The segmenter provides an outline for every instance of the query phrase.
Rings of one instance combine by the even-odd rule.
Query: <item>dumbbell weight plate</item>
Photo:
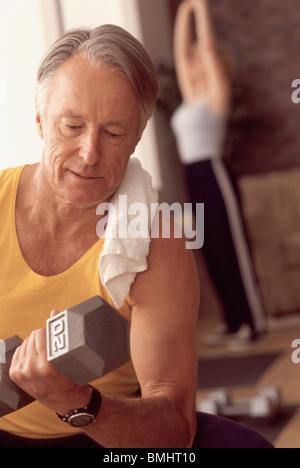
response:
[[[128,321],[98,295],[47,320],[47,359],[52,365],[78,385],[83,385],[99,378],[126,363],[130,359],[129,344],[129,328]]]
[[[34,398],[33,398],[17,386],[9,377],[9,371],[13,355],[16,349],[22,344],[22,340],[16,335],[4,340],[0,340],[0,417],[18,410],[34,401]]]

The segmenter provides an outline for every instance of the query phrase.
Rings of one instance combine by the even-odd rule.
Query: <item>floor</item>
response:
[[[281,429],[273,442],[276,448],[300,448],[300,364],[293,364],[292,357],[293,352],[292,343],[295,339],[300,339],[300,314],[295,314],[276,319],[269,318],[269,332],[263,337],[254,343],[241,349],[230,350],[226,347],[210,348],[204,345],[203,340],[207,334],[215,330],[221,322],[221,306],[217,300],[209,278],[202,278],[202,303],[199,315],[197,334],[198,357],[202,359],[209,358],[257,355],[280,352],[280,357],[263,373],[255,384],[247,387],[233,387],[229,389],[232,399],[239,399],[251,397],[264,387],[275,386],[280,390],[282,408],[293,406],[297,407],[291,418]],[[198,390],[197,401],[206,396],[209,390]]]
[[[239,399],[251,397],[264,387],[275,386],[280,390],[281,400],[281,406],[299,406],[293,417],[283,428],[273,443],[278,448],[300,448],[300,390],[299,386],[300,378],[300,364],[296,364],[292,362],[292,354],[294,350],[291,346],[292,342],[296,339],[300,339],[300,316],[294,317],[288,320],[282,319],[270,322],[270,330],[268,334],[251,345],[238,350],[230,350],[225,347],[213,348],[209,348],[203,344],[203,340],[206,335],[214,330],[219,320],[200,316],[197,333],[198,353],[199,358],[234,357],[241,356],[254,355],[258,356],[265,353],[278,352],[282,354],[263,374],[254,385],[245,387],[233,387],[229,389],[232,399]],[[210,390],[200,390],[197,395],[197,401],[207,396]]]

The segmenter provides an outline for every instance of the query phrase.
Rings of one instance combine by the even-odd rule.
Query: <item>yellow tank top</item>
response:
[[[33,272],[25,261],[20,249],[15,226],[15,206],[18,186],[23,167],[5,170],[0,172],[0,263],[1,267],[0,280],[0,339],[5,339],[13,335],[17,335],[24,339],[35,329],[45,327],[46,321],[53,309],[62,311],[96,295],[100,295],[113,306],[112,301],[107,291],[101,283],[98,270],[98,263],[103,247],[104,240],[100,239],[86,254],[68,270],[58,275],[50,277],[43,277]],[[62,437],[75,434],[79,432],[59,420],[54,412],[48,409],[36,401],[28,406],[6,416],[0,418],[0,430],[6,431],[22,437],[33,438],[49,438]],[[93,383],[101,391],[127,397],[135,393],[139,387],[132,363],[130,362]],[[126,302],[119,311],[130,323],[131,309]]]

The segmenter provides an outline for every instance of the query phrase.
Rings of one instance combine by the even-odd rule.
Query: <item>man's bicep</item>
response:
[[[168,397],[175,402],[175,400],[180,399],[183,393],[187,394],[195,389],[196,375],[196,366],[197,362],[196,357],[195,334],[178,326],[168,324],[161,320],[155,322],[155,318],[151,319],[145,319],[145,315],[141,310],[137,309],[135,319],[133,320],[131,332],[131,349],[133,362],[142,391],[142,395],[146,397],[163,395]]]
[[[195,389],[197,361],[195,339],[196,324],[199,304],[199,282],[194,260],[190,251],[185,250],[183,240],[171,239],[160,239],[152,241],[149,259],[149,268],[146,272],[139,275],[132,291],[133,309],[131,331],[131,348],[133,361],[141,386],[144,396],[167,394],[172,398],[181,397],[183,393],[193,393]]]

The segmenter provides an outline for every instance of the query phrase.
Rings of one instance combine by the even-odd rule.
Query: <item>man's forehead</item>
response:
[[[61,65],[54,76],[54,80],[58,84],[65,84],[65,81],[69,88],[89,86],[91,91],[103,88],[104,87],[113,89],[114,88],[126,88],[134,92],[128,79],[120,73],[112,70],[107,66],[103,64],[99,64],[97,65],[92,63],[86,58],[80,55],[71,58]]]
[[[115,108],[116,113],[123,108],[122,119],[128,114],[129,119],[132,115],[132,111],[139,105],[138,99],[128,79],[119,73],[110,70],[107,66],[103,65],[98,66],[90,64],[88,60],[82,57],[75,57],[64,63],[56,73],[51,91],[53,97],[57,96],[60,101],[60,106],[64,103],[65,112],[80,117],[84,117],[84,106],[92,105],[110,108]],[[112,120],[116,120],[115,116]]]

